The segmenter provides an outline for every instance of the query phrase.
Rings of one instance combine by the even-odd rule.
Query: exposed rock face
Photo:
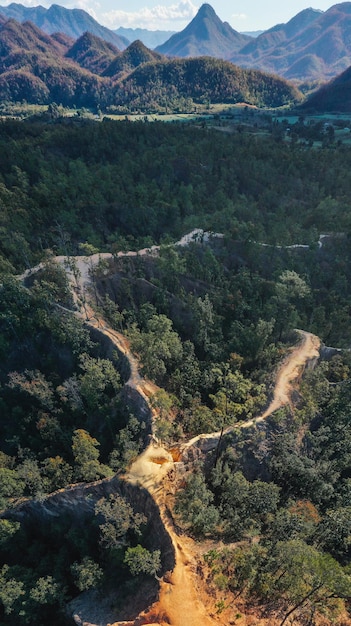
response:
[[[110,359],[115,361],[114,354],[118,353],[118,363],[115,362],[123,380],[127,381],[122,391],[122,398],[126,405],[126,409],[134,414],[140,422],[144,422],[146,426],[146,435],[151,434],[152,428],[152,413],[148,403],[139,390],[135,388],[131,380],[132,371],[130,362],[127,357],[117,345],[115,341],[100,329],[92,327],[89,323],[89,329],[92,340],[99,344],[99,352],[105,358]]]
[[[24,501],[15,507],[4,512],[0,517],[19,521],[26,525],[42,525],[53,519],[68,515],[74,524],[94,515],[94,508],[98,500],[111,494],[117,494],[122,496],[132,505],[135,512],[141,512],[147,517],[150,527],[150,531],[147,538],[150,549],[161,548],[162,564],[161,574],[174,568],[175,558],[173,545],[161,519],[159,509],[152,497],[147,490],[130,484],[115,476],[111,479],[107,479],[88,484],[76,484],[51,494],[40,500],[33,499]]]
[[[115,362],[114,355],[116,352],[118,356],[117,368],[120,373],[123,380],[126,381],[130,378],[131,370],[129,362],[127,357],[109,336],[105,334],[98,328],[92,327],[89,323],[89,332],[93,341],[99,344],[99,351],[103,358],[114,360]]]
[[[343,350],[339,348],[325,346],[324,343],[321,348],[321,356],[322,360],[329,360],[334,356],[343,352]]]

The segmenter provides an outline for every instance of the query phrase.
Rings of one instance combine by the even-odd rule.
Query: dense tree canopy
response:
[[[173,513],[177,522],[195,536],[241,543],[206,557],[213,570],[213,584],[238,595],[245,606],[250,597],[267,608],[275,603],[283,625],[290,619],[316,620],[323,609],[331,620],[337,620],[350,598],[351,429],[350,341],[351,274],[349,236],[350,149],[346,146],[312,147],[244,133],[227,135],[199,127],[106,121],[99,123],[0,123],[0,508],[14,507],[21,497],[40,500],[75,481],[95,481],[125,470],[145,445],[145,424],[126,406],[123,391],[124,369],[116,354],[107,353],[75,312],[65,272],[52,260],[52,253],[90,253],[111,249],[115,258],[99,263],[94,270],[94,301],[110,326],[124,333],[140,363],[140,371],[163,387],[149,400],[155,413],[156,435],[165,443],[230,426],[253,418],[252,427],[225,432],[218,447],[203,466],[191,467],[176,490]],[[121,495],[100,499],[87,523],[55,518],[45,528],[1,518],[0,527],[0,621],[9,626],[31,622],[46,626],[49,614],[57,615],[57,626],[63,624],[62,605],[80,591],[108,586],[108,580],[128,581],[141,576],[158,577],[162,558],[150,540],[148,522]],[[325,344],[327,359],[305,373],[291,407],[278,411],[259,428],[253,420],[264,410],[271,395],[276,368],[298,337],[295,327],[317,333]],[[225,236],[201,237],[183,247],[169,243],[199,225]],[[161,242],[159,255],[118,256],[118,252]],[[45,257],[43,269],[22,281],[14,275]]]

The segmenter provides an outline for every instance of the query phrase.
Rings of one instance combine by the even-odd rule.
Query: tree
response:
[[[110,455],[109,462],[110,467],[115,471],[121,470],[125,470],[128,465],[137,457],[143,446],[143,436],[145,429],[145,422],[141,423],[134,415],[130,415],[127,425],[124,428],[120,429],[116,437],[116,441],[115,446]]]
[[[318,551],[313,547],[300,540],[290,540],[292,541],[278,543],[274,553],[272,567],[277,568],[274,573],[272,588],[269,594],[285,600],[285,613],[279,626],[284,626],[290,616],[303,608],[310,607],[312,614],[314,609],[322,605],[324,610],[329,610],[331,617],[335,617],[343,608],[343,601],[351,597],[351,577],[346,574],[340,564],[329,555]],[[338,598],[342,603],[335,603]]]
[[[114,367],[111,361],[104,359],[96,359],[84,353],[80,358],[80,366],[84,373],[79,377],[81,394],[88,412],[93,414],[102,410],[110,409],[121,387],[119,374]]]
[[[88,463],[92,461],[97,461],[99,457],[99,453],[98,448],[100,444],[99,444],[98,440],[90,436],[90,435],[86,430],[82,429],[76,429],[74,433],[72,440],[72,450],[74,457],[75,461],[78,466],[82,467]]]
[[[153,315],[146,321],[146,332],[142,332],[134,326],[130,332],[132,349],[140,355],[141,360],[145,374],[155,381],[163,381],[166,373],[180,363],[182,356],[182,344],[178,335],[173,329],[172,321],[164,315]]]
[[[131,547],[127,548],[124,559],[124,563],[129,567],[132,576],[136,576],[142,574],[151,575],[157,578],[157,573],[160,569],[161,565],[161,554],[160,550],[150,551],[138,544],[136,547]]]
[[[16,470],[10,469],[5,467],[3,468],[0,467],[0,507],[5,506],[6,498],[20,497],[24,493],[25,483]]]
[[[5,615],[9,615],[14,611],[17,604],[21,604],[21,597],[25,595],[24,583],[11,576],[11,571],[9,566],[4,564],[0,572],[0,602],[3,604]]]
[[[214,572],[223,574],[226,585],[229,589],[237,591],[251,600],[255,597],[259,602],[272,603],[280,610],[281,616],[280,626],[284,626],[290,618],[298,621],[306,619],[309,624],[318,623],[318,613],[332,623],[336,623],[337,617],[345,611],[345,602],[349,599],[351,592],[351,578],[336,560],[328,554],[321,552],[301,540],[279,541],[275,546],[258,544],[237,546],[234,550],[226,549],[221,552],[212,551],[205,557]]]
[[[75,474],[77,479],[84,480],[88,482],[96,480],[101,477],[108,475],[112,475],[112,471],[104,465],[100,464],[98,460],[99,456],[99,452],[98,448],[100,444],[97,439],[93,438],[85,429],[78,429],[74,431],[72,442],[72,450],[75,461]]]
[[[183,352],[181,362],[172,373],[170,381],[170,388],[179,400],[181,404],[191,403],[203,378],[199,361],[196,356],[193,343],[187,340],[183,342]]]
[[[57,581],[50,575],[46,576],[38,579],[35,586],[31,589],[29,594],[31,599],[40,604],[53,604],[60,598],[62,591]]]
[[[45,409],[52,410],[54,405],[52,385],[46,380],[44,375],[37,370],[33,371],[29,370],[25,370],[24,373],[12,372],[9,375],[9,380],[8,387],[22,393],[26,394]]]
[[[124,315],[122,311],[121,313],[117,304],[110,298],[108,294],[105,293],[102,306],[105,319],[107,319],[113,328],[121,332],[123,332]]]
[[[265,402],[266,398],[264,391],[264,385],[256,385],[242,374],[238,369],[232,371],[228,363],[225,363],[221,366],[213,369],[213,373],[219,384],[219,390],[214,394],[209,394],[214,406],[214,411],[222,416],[223,424],[230,424],[241,418],[248,418],[253,417],[258,414],[259,410]]]
[[[327,511],[320,523],[316,532],[316,539],[317,545],[322,546],[324,550],[326,550],[336,557],[342,557],[348,555],[351,545],[351,506],[341,507],[333,509]]]
[[[150,399],[150,404],[157,413],[156,420],[156,436],[162,441],[167,441],[175,437],[176,430],[176,426],[174,422],[175,414],[175,407],[179,404],[176,397],[167,393],[164,389],[159,389]]]
[[[278,338],[281,339],[284,328],[290,330],[294,328],[298,322],[299,317],[296,305],[300,301],[306,299],[311,294],[311,289],[304,279],[297,273],[291,270],[285,270],[280,276],[275,288],[275,295],[272,300],[274,302],[276,323],[279,334]]]
[[[71,571],[73,575],[75,583],[77,587],[81,592],[93,588],[97,587],[102,581],[103,577],[103,571],[96,562],[92,559],[88,557],[84,557],[81,562],[74,562],[71,566]]]
[[[195,435],[203,433],[210,433],[219,430],[223,424],[223,416],[207,407],[206,405],[200,403],[199,399],[195,399],[190,408],[185,411],[185,422],[184,427],[188,433],[189,432]]]
[[[0,519],[0,546],[5,545],[14,534],[18,531],[21,523],[5,519]]]
[[[219,520],[219,512],[213,504],[214,496],[207,486],[203,475],[198,472],[189,477],[183,490],[179,491],[176,496],[175,510],[180,516],[183,522],[187,523],[196,535],[200,536],[213,531]]]
[[[224,534],[234,539],[240,539],[244,536],[260,533],[262,525],[266,523],[277,510],[280,493],[279,487],[273,483],[267,483],[257,480],[251,482],[246,479],[242,472],[234,472],[228,463],[221,468],[219,464],[212,473],[213,486],[219,494],[220,512]]]
[[[29,494],[33,496],[39,496],[45,493],[45,484],[43,480],[38,462],[35,459],[27,458],[18,466],[17,471],[18,475],[23,481]]]
[[[161,277],[164,288],[174,292],[174,291],[179,292],[180,286],[180,276],[186,273],[186,264],[184,259],[180,254],[178,250],[173,247],[167,246],[160,246],[159,256],[157,261],[157,265],[161,273]],[[185,188],[181,187],[180,192]]]
[[[141,526],[146,523],[146,517],[140,513],[135,513],[131,505],[121,496],[112,494],[107,498],[103,498],[98,501],[95,507],[95,515],[102,517],[103,523],[99,525],[100,531],[100,541],[108,549],[118,548],[126,545],[128,533],[132,532],[137,535],[141,535]]]
[[[48,482],[50,491],[53,491],[64,487],[72,481],[73,472],[72,468],[62,457],[57,455],[58,456],[46,458],[42,463],[43,471]]]
[[[196,317],[196,341],[202,348],[205,353],[214,348],[213,343],[215,331],[215,324],[216,318],[213,305],[207,293],[204,298],[198,297],[194,304],[194,309]]]

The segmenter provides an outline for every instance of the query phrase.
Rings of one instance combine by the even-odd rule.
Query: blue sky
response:
[[[101,23],[113,29],[122,26],[135,28],[140,27],[156,30],[182,30],[194,16],[203,2],[195,0],[55,0],[57,4],[71,8],[81,8],[86,10]],[[278,23],[286,22],[300,11],[311,6],[310,2],[301,0],[210,0],[209,2],[223,22],[227,20],[234,29],[240,31],[261,30],[266,29]],[[15,0],[27,6],[35,6],[39,4],[48,7],[53,3],[46,0]],[[337,2],[318,0],[318,4],[312,7],[324,11]],[[1,5],[9,4],[11,0],[1,0]]]

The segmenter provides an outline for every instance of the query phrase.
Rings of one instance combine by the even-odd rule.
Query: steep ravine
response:
[[[102,480],[92,484],[75,485],[50,495],[40,501],[26,501],[6,513],[10,518],[44,521],[46,516],[50,517],[68,513],[79,516],[90,513],[98,499],[111,493],[121,493],[132,503],[135,509],[145,511],[152,522],[152,527],[162,549],[162,578],[160,582],[158,599],[130,622],[114,622],[113,626],[151,624],[181,626],[212,626],[226,623],[225,618],[210,612],[202,600],[206,595],[198,593],[201,585],[196,572],[197,567],[196,554],[191,541],[186,536],[178,534],[167,508],[167,484],[170,470],[182,470],[182,461],[192,457],[191,451],[196,449],[198,454],[205,454],[216,447],[221,436],[219,432],[198,436],[179,447],[177,458],[173,457],[171,452],[160,446],[153,436],[153,422],[155,415],[148,398],[158,389],[155,385],[139,376],[137,359],[131,354],[128,342],[122,334],[110,328],[106,321],[96,315],[89,305],[89,273],[104,255],[95,255],[91,257],[76,257],[72,260],[78,270],[74,275],[67,267],[66,259],[59,257],[55,260],[66,267],[71,283],[77,310],[75,314],[83,318],[90,329],[95,341],[99,341],[106,356],[110,356],[115,349],[120,356],[121,368],[126,383],[124,388],[127,401],[133,405],[134,412],[147,423],[150,440],[141,454],[125,476]],[[301,342],[285,359],[278,372],[272,401],[264,413],[256,418],[227,429],[224,434],[262,422],[277,409],[291,402],[291,390],[297,385],[302,372],[308,363],[319,358],[320,340],[309,333],[298,331],[301,335]],[[178,245],[184,245],[195,238],[205,240],[203,231],[195,231],[181,240]],[[76,624],[91,624],[87,615],[81,618],[75,610]],[[150,250],[141,250],[139,254],[157,254],[157,247]],[[107,621],[101,618],[100,623],[107,626]]]

